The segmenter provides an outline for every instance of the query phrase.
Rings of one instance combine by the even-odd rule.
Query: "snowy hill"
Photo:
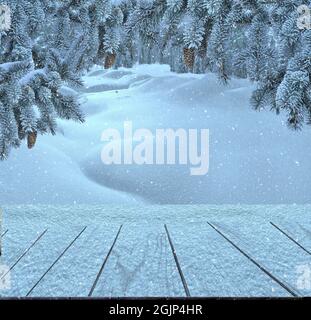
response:
[[[0,162],[0,204],[89,204],[112,203],[133,204],[138,203],[179,204],[202,203],[228,204],[241,203],[249,204],[310,203],[311,195],[310,128],[304,128],[302,132],[292,132],[286,126],[285,116],[276,116],[268,110],[257,113],[248,106],[252,87],[248,81],[234,79],[225,87],[218,83],[214,75],[175,74],[170,71],[168,66],[153,65],[149,66],[143,65],[134,68],[106,71],[97,67],[84,78],[85,90],[80,95],[86,117],[86,123],[82,125],[70,122],[59,122],[59,131],[56,137],[49,136],[39,137],[36,147],[30,151],[25,146],[12,152],[8,161]],[[103,144],[101,137],[102,131],[108,128],[115,128],[122,131],[124,121],[132,121],[135,128],[147,128],[151,131],[157,128],[206,128],[210,130],[210,168],[207,176],[190,176],[188,166],[184,165],[165,166],[149,165],[104,165],[101,161],[100,155]]]

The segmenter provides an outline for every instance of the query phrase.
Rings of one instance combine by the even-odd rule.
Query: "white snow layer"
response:
[[[300,132],[293,132],[286,127],[285,115],[277,116],[269,111],[256,112],[249,106],[249,100],[253,87],[248,81],[232,79],[227,87],[218,83],[214,75],[177,74],[170,72],[169,67],[164,65],[143,65],[128,69],[122,68],[118,70],[106,71],[99,67],[95,68],[84,79],[86,88],[81,94],[81,100],[86,117],[86,123],[82,125],[68,121],[59,121],[59,131],[57,136],[40,136],[34,149],[28,150],[25,145],[11,153],[9,160],[0,163],[0,204],[101,204],[105,203],[126,204],[144,203],[161,204],[198,204],[206,203],[221,204],[240,203],[249,204],[310,203],[311,195],[310,128],[306,127]],[[154,132],[158,128],[186,129],[191,128],[206,128],[210,130],[210,166],[208,174],[204,176],[190,176],[188,165],[104,165],[101,160],[101,150],[104,144],[101,140],[101,133],[108,128],[115,128],[123,132],[123,121],[132,121],[134,128],[145,128]]]
[[[9,229],[4,238],[0,263],[12,268],[9,275],[10,287],[6,288],[0,287],[0,297],[16,296],[22,297],[28,294],[32,297],[63,296],[87,296],[122,223],[123,227],[96,286],[93,296],[112,297],[122,297],[185,296],[185,292],[178,272],[164,227],[167,225],[186,282],[192,296],[229,296],[242,297],[266,296],[291,297],[290,293],[275,280],[276,278],[299,296],[310,296],[311,292],[310,279],[311,255],[270,224],[271,221],[288,233],[291,237],[310,252],[311,244],[310,205],[237,206],[201,205],[140,206],[85,205],[52,206],[5,206],[3,231]],[[215,226],[251,258],[274,277],[269,276],[234,247],[211,227],[208,222]],[[47,230],[43,237],[20,259],[18,259],[46,228]],[[62,253],[86,225],[87,228],[62,257],[58,259]]]

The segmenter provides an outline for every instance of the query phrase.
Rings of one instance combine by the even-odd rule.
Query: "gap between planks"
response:
[[[43,279],[49,272],[57,263],[64,255],[70,248],[75,242],[82,234],[86,229],[87,227],[86,225],[80,232],[70,243],[58,257],[53,263],[39,279],[34,286],[30,289],[26,295],[26,297],[30,296],[30,295],[33,291],[39,284]]]
[[[2,233],[1,238],[1,239],[7,234],[8,230],[8,229]],[[2,254],[2,245],[0,241],[0,257]]]
[[[177,268],[183,285],[185,293],[187,297],[191,297],[190,291],[187,284],[185,277],[182,271],[181,265],[180,265],[174,245],[168,230],[167,225],[164,225],[165,229],[168,239],[171,249],[176,265]]]
[[[6,230],[2,233],[1,237],[3,237],[8,233],[9,229]]]
[[[279,226],[272,222],[270,222],[270,224],[284,235],[294,243],[308,254],[311,255],[311,252],[308,250],[302,245],[282,229]]]
[[[0,278],[0,280],[6,277],[14,268],[27,254],[38,242],[44,235],[47,231],[49,229],[45,229],[36,239],[20,256],[14,264],[8,269],[6,273],[3,274]]]
[[[99,271],[92,286],[88,295],[88,297],[90,297],[92,296],[100,278],[103,272],[107,262],[113,250],[123,227],[123,225],[121,225],[110,248],[107,254]]]
[[[270,272],[258,262],[254,259],[231,240],[217,227],[211,223],[207,222],[209,226],[213,229],[219,234],[237,250],[255,265],[263,272],[282,287],[284,289],[294,297],[298,297],[300,295],[299,294],[295,292],[295,290],[291,288],[287,285],[285,284]]]

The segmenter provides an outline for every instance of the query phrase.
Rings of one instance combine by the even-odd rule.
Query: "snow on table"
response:
[[[155,296],[174,297],[196,296],[271,297],[310,296],[311,244],[310,238],[311,226],[309,216],[310,206],[143,206],[139,207],[113,206],[9,206],[4,208],[4,219],[1,264],[9,267],[9,273],[2,276],[11,278],[11,289],[0,290],[0,296],[5,297],[51,297],[55,296],[78,297],[151,297]]]
[[[185,294],[180,278],[168,241],[163,225],[160,224],[150,225],[144,221],[125,225],[110,257],[95,291],[94,296],[158,296],[184,296]]]
[[[170,227],[179,258],[184,270],[185,276],[188,280],[191,294],[195,296],[238,296],[242,297],[251,296],[288,296],[287,292],[270,278],[262,272],[252,263],[241,254],[206,224],[199,223],[195,223],[183,228],[173,225]],[[185,239],[192,239],[189,242]]]

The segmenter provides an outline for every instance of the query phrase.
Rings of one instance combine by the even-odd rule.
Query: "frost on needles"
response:
[[[106,68],[122,66],[129,67],[136,63],[168,63],[173,71],[202,73],[209,72],[217,73],[219,80],[225,84],[233,77],[246,78],[257,83],[251,99],[252,106],[257,110],[268,108],[277,113],[283,112],[287,113],[288,127],[300,130],[305,123],[311,124],[311,29],[298,29],[299,5],[311,6],[311,0],[290,0],[276,1],[254,0],[57,0],[0,0],[0,4],[8,4],[12,12],[12,24],[10,30],[0,30],[0,159],[7,158],[11,149],[19,146],[22,140],[27,139],[30,149],[34,146],[38,134],[56,134],[58,118],[84,122],[77,98],[78,89],[83,85],[80,78],[92,65],[99,64]]]

